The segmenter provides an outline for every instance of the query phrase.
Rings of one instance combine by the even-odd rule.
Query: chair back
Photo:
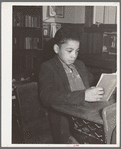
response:
[[[21,115],[23,124],[23,126],[30,122],[30,121],[34,121],[38,119],[38,114],[40,110],[40,108],[37,89],[38,85],[37,87],[37,82],[29,82],[18,86],[17,89],[17,97],[19,102]]]
[[[112,137],[112,135],[115,128],[116,131],[116,103],[113,104],[108,106],[103,109],[102,113],[104,124],[105,138],[107,140],[105,140],[107,144],[113,144],[111,143]],[[116,138],[116,135],[115,136]]]
[[[46,114],[45,116],[45,111],[41,106],[39,102],[38,95],[38,87],[37,82],[27,82],[29,83],[24,83],[18,86],[17,89],[17,98],[19,103],[21,116],[23,131],[25,143],[26,142],[32,143],[30,141],[32,140],[30,140],[33,136],[33,138],[38,135],[38,137],[41,133],[42,128],[45,129],[45,128],[49,128],[48,125],[49,124],[43,126],[43,122],[47,121]]]

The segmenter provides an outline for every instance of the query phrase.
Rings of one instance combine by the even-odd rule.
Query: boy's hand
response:
[[[104,92],[102,87],[92,87],[88,89],[85,91],[85,101],[92,102],[98,101],[102,99],[100,98],[104,98],[103,97]]]

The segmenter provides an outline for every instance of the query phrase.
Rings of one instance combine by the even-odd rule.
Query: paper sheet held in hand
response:
[[[116,73],[113,73],[109,74],[103,73],[100,78],[96,86],[97,87],[102,87],[104,90],[104,95],[102,99],[100,100],[103,101],[108,101],[109,99],[116,87]]]

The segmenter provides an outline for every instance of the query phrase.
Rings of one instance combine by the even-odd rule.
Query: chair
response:
[[[116,140],[115,142],[116,138],[116,103],[115,103],[111,105],[106,107],[102,110],[102,115],[104,123],[105,138],[105,142],[108,144],[112,144],[112,143],[116,144]]]
[[[22,122],[23,134],[23,138],[24,142],[23,143],[41,143],[47,140],[48,138],[46,138],[50,135],[50,131],[48,119],[46,111],[46,109],[42,107],[43,106],[39,103],[38,94],[38,86],[37,82],[22,81],[17,85],[16,94],[19,105],[20,113],[21,120]],[[51,138],[48,139],[50,139],[49,141],[51,142]]]

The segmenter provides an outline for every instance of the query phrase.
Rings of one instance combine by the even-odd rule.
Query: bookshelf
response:
[[[79,59],[83,61],[88,69],[93,75],[95,80],[93,85],[96,85],[98,80],[99,80],[101,74],[104,73],[113,73],[117,71],[117,57],[116,52],[117,48],[116,41],[117,25],[115,24],[103,24],[98,27],[94,25],[93,25],[90,27],[84,27],[84,31],[83,35],[82,42],[79,53],[78,58]],[[104,49],[107,49],[107,51],[104,51]],[[104,35],[105,33],[105,37]],[[112,53],[114,54],[111,54]]]
[[[38,67],[42,60],[42,6],[13,6],[13,47],[12,46],[13,52],[13,77],[18,74],[23,74],[27,73],[28,75],[31,73],[35,73],[33,72],[37,71]]]

